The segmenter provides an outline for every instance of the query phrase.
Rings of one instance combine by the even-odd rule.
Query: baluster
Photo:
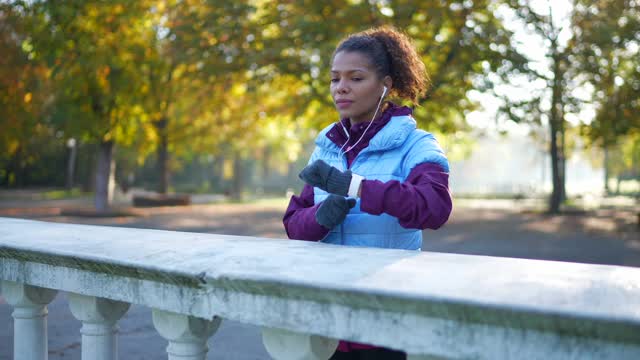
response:
[[[160,310],[156,309],[152,309],[152,313],[153,323],[156,329],[169,343],[167,347],[168,360],[205,360],[208,350],[207,342],[209,337],[213,335],[221,323],[221,319],[216,317],[212,320],[208,320],[191,316]]]
[[[277,360],[327,360],[333,355],[338,345],[338,340],[328,338],[320,336],[298,333],[280,329],[270,328],[262,328],[262,334],[263,342],[267,351],[271,357]]]
[[[83,360],[117,360],[118,356],[118,345],[117,338],[118,328],[117,321],[126,313],[131,304],[97,297],[68,293],[70,309],[74,317],[82,322],[82,327],[80,331],[82,335],[82,348],[81,352]]]
[[[2,285],[3,295],[7,302],[15,308],[12,314],[14,321],[14,360],[48,360],[47,325],[46,317],[48,313],[46,305],[49,304],[55,297],[58,291],[9,281],[2,281]]]

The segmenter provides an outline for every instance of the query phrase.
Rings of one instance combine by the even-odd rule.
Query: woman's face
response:
[[[334,57],[331,72],[331,80],[330,91],[336,107],[339,113],[341,118],[350,118],[352,123],[356,123],[364,121],[371,121],[377,107],[385,85],[376,72],[368,58],[364,55],[358,52],[350,52],[340,51]]]

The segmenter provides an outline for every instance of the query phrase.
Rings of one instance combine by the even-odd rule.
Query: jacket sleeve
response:
[[[375,180],[363,180],[361,187],[361,210],[370,214],[378,215],[384,212],[398,218],[400,225],[406,228],[427,229],[436,229],[442,226],[448,219],[452,210],[452,199],[448,184],[449,173],[439,164],[426,162],[417,165],[413,168],[405,181],[401,182],[394,180],[386,182]]]
[[[299,240],[318,241],[323,239],[330,231],[316,222],[315,215],[319,204],[314,204],[314,191],[312,186],[305,184],[300,196],[292,196],[284,216],[283,221],[285,229],[289,238]]]

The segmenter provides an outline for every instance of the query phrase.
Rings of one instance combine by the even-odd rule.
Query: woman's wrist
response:
[[[346,194],[350,197],[356,198],[360,197],[361,187],[362,182],[365,178],[364,177],[354,173],[352,173],[351,176],[351,180],[349,185],[348,194]]]

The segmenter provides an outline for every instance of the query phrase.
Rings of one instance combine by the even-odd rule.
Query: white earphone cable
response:
[[[339,150],[338,155],[339,159],[342,159],[343,154],[344,155],[355,147],[364,137],[364,136],[372,124],[377,115],[378,112],[383,99],[386,94],[387,89],[388,88],[384,87],[383,93],[377,105],[376,110],[369,124],[355,144],[351,146],[344,152],[342,152],[342,150],[349,140],[349,134],[346,130],[346,129],[342,123],[340,123],[347,134],[347,139],[340,149]]]

